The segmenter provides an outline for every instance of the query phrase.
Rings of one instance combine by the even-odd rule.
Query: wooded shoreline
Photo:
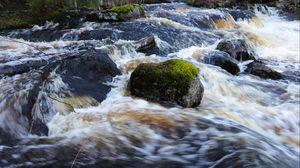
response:
[[[29,27],[35,24],[40,24],[58,17],[65,13],[67,11],[73,10],[80,11],[106,9],[118,6],[136,3],[136,4],[155,3],[183,2],[186,0],[54,0],[50,1],[38,0],[2,0],[0,3],[0,30],[11,29],[24,28]],[[299,0],[292,0],[294,1],[286,0],[225,0],[227,1],[219,0],[187,0],[186,3],[193,6],[202,7],[214,8],[231,7],[235,6],[244,7],[250,4],[259,3],[265,4],[269,6],[273,6],[277,7],[283,11],[287,13],[287,15],[293,19],[300,19],[300,11]]]

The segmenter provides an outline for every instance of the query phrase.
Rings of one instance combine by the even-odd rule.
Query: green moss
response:
[[[141,12],[144,12],[144,7],[138,4],[129,4],[131,5],[116,6],[109,9],[106,11],[110,12],[119,13],[117,14],[127,13],[133,10],[135,6],[136,7],[139,7]]]
[[[33,22],[33,18],[27,13],[29,12],[19,11],[2,11],[4,12],[0,12],[0,21],[1,19],[0,26],[0,30],[3,29],[9,29],[18,28],[27,27]]]
[[[119,21],[123,21],[126,20],[123,15],[124,14],[129,13],[129,12],[134,10],[135,7],[138,7],[141,13],[144,13],[144,6],[137,4],[129,4],[131,5],[116,6],[106,10],[108,12],[113,12],[118,14],[117,17]]]
[[[188,0],[185,2],[189,5],[193,5],[194,1],[193,3],[193,0]]]
[[[180,85],[183,87],[188,86],[197,75],[198,73],[198,69],[192,64],[186,61],[177,59],[173,59],[162,63],[158,66],[161,68],[161,74],[163,74],[162,79],[162,80],[172,86],[179,84]],[[175,80],[175,84],[174,82]]]
[[[178,59],[173,59],[168,61],[157,64],[140,64],[132,75],[133,77],[137,76],[143,81],[147,81],[156,85],[148,85],[149,88],[145,89],[146,86],[137,86],[139,87],[143,87],[143,90],[147,90],[149,91],[148,95],[157,95],[159,93],[152,93],[150,92],[157,91],[161,92],[159,94],[166,99],[171,95],[178,97],[182,96],[187,93],[188,90],[191,83],[197,75],[199,71],[195,66],[187,61],[182,60]],[[162,95],[167,90],[169,90],[166,95]]]
[[[185,107],[194,107],[198,105],[201,101],[203,93],[203,87],[200,81],[197,77],[199,70],[192,64],[186,61],[178,59],[173,59],[168,61],[160,63],[152,63],[140,64],[134,71],[131,75],[130,80],[128,84],[129,89],[132,95],[144,98],[150,101],[159,102],[168,106],[175,103],[181,105]]]
[[[0,14],[0,21],[1,19],[0,26],[0,30],[6,29],[10,29],[23,28],[31,26],[35,24],[37,24],[45,22],[46,20],[50,20],[60,15],[62,13],[59,11],[52,11],[47,13],[47,15],[40,15],[38,16],[34,14],[27,10],[18,10],[14,11],[1,11]]]
[[[140,64],[131,75],[129,86],[131,93],[136,96],[140,97],[144,97],[151,101],[168,101],[180,103],[182,99],[188,92],[190,88],[192,82],[197,76],[199,71],[195,66],[187,61],[182,60],[178,59],[173,59],[165,62],[153,64]]]
[[[141,13],[144,13],[145,9],[144,6],[140,5],[139,6],[139,10],[140,8]]]

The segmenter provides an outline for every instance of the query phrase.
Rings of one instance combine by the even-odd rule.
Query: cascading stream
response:
[[[14,131],[13,135],[19,138],[14,144],[0,144],[0,167],[39,167],[43,166],[80,167],[92,167],[96,165],[106,167],[160,167],[171,165],[175,167],[294,167],[299,166],[300,146],[300,120],[299,116],[300,90],[299,78],[300,68],[300,36],[299,21],[288,21],[281,17],[274,8],[268,8],[269,13],[263,14],[259,11],[255,11],[255,18],[235,20],[227,10],[194,8],[181,3],[146,5],[146,17],[128,22],[110,24],[86,22],[80,27],[61,31],[55,30],[55,22],[42,27],[35,26],[31,29],[10,31],[0,38],[7,36],[21,42],[0,40],[0,68],[15,65],[22,65],[28,61],[37,60],[37,64],[41,63],[36,55],[40,55],[44,59],[52,61],[57,54],[66,54],[65,59],[69,58],[68,53],[81,53],[95,49],[107,54],[120,70],[122,74],[114,73],[113,81],[101,83],[101,87],[112,87],[106,97],[101,103],[97,103],[97,97],[76,97],[68,83],[61,79],[67,76],[59,66],[49,70],[50,75],[44,82],[42,90],[39,95],[46,105],[53,107],[42,118],[43,109],[39,109],[33,116],[46,119],[48,135],[39,136],[26,132],[30,125],[26,125],[28,118],[21,114],[11,115],[9,111],[21,109],[29,98],[27,91],[35,87],[35,81],[40,78],[39,69],[0,78],[0,134],[2,128]],[[173,58],[178,58],[190,61],[201,71],[199,77],[204,86],[205,91],[202,103],[197,108],[167,107],[131,96],[127,88],[127,84],[131,73],[139,63],[143,63],[164,61]],[[283,80],[264,80],[258,77],[244,73],[233,75],[218,67],[201,63],[204,53],[214,50],[219,42],[227,38],[243,38],[253,46],[261,59],[269,66],[290,77]],[[136,52],[134,41],[153,34],[158,48],[148,53]],[[39,31],[52,32],[54,38],[39,36]],[[8,109],[8,104],[15,102],[14,109]],[[248,62],[240,62],[242,70]],[[80,77],[66,78],[71,81]],[[8,99],[7,95],[15,95]],[[52,96],[60,101],[51,99]],[[66,107],[68,103],[72,108]]]

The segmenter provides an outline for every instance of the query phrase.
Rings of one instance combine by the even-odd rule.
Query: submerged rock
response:
[[[198,106],[201,102],[203,95],[204,89],[202,84],[197,77],[198,73],[198,69],[190,63],[183,60],[175,59],[164,62],[155,64],[153,63],[144,64],[140,64],[131,75],[129,83],[129,89],[133,95],[145,98],[152,101],[170,104],[178,104],[184,107],[194,107]]]
[[[264,79],[271,79],[276,80],[281,79],[283,78],[282,74],[268,67],[263,63],[257,62],[253,62],[249,64],[247,70],[246,68],[246,72],[247,72],[256,76],[258,76]]]
[[[228,40],[222,40],[218,45],[216,49],[227,53],[232,57],[239,61],[254,60],[256,60],[256,57],[257,55],[251,45],[246,42],[245,40],[241,39],[230,39]]]
[[[224,69],[230,73],[234,75],[237,75],[240,71],[240,69],[238,65],[238,61],[237,61],[233,58],[227,53],[226,52],[218,51],[217,50],[215,51],[209,52],[204,55],[204,60],[203,58],[204,63],[209,64],[210,64],[221,67],[223,69]]]

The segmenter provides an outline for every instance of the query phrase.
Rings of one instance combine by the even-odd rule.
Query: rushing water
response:
[[[111,167],[294,167],[299,166],[300,146],[300,119],[299,115],[300,91],[299,77],[300,73],[300,21],[287,21],[271,8],[266,11],[255,11],[255,17],[234,20],[227,10],[193,8],[180,3],[147,5],[146,9],[146,17],[134,21],[121,23],[83,23],[77,28],[50,31],[60,25],[49,22],[43,26],[35,26],[31,29],[17,30],[5,33],[0,42],[0,64],[5,65],[16,65],[23,61],[39,59],[31,55],[65,53],[77,51],[84,46],[99,49],[108,49],[111,58],[123,72],[107,85],[114,86],[105,100],[98,105],[84,108],[75,108],[74,111],[62,110],[52,116],[47,124],[49,131],[49,136],[27,135],[14,143],[0,146],[0,167],[40,167],[44,166],[63,167]],[[166,107],[131,96],[127,89],[127,83],[133,69],[139,64],[145,62],[160,62],[172,58],[181,58],[191,62],[200,69],[199,77],[204,86],[205,91],[202,103],[196,108]],[[204,54],[215,49],[218,42],[225,38],[242,38],[247,40],[255,47],[258,54],[269,66],[291,77],[280,81],[266,80],[244,73],[234,76],[217,67],[205,64],[200,61]],[[152,53],[145,54],[136,51],[132,42],[152,34],[154,34],[158,49]],[[6,92],[0,93],[0,98],[4,100],[10,85],[20,81],[27,85],[31,81],[20,75],[0,79],[0,87]],[[10,123],[6,121],[5,102],[0,101],[0,121],[12,130],[18,130],[19,125],[12,125],[15,118],[11,117]],[[57,78],[53,85],[64,85]],[[241,63],[241,70],[247,63]]]

